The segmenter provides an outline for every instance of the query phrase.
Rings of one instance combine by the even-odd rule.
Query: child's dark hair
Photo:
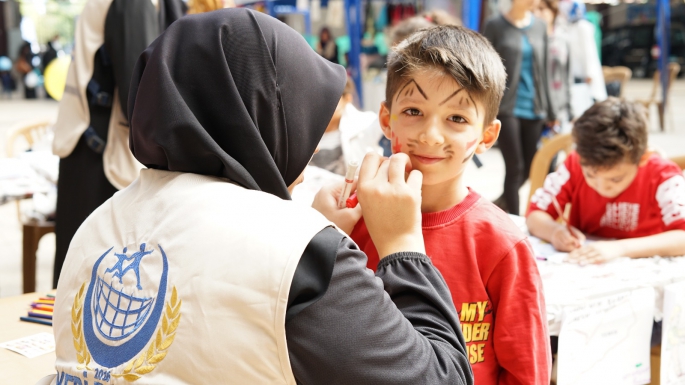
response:
[[[486,124],[495,119],[506,84],[506,73],[500,57],[485,37],[464,27],[454,26],[437,26],[432,28],[416,32],[395,47],[388,58],[388,76],[386,90],[386,106],[391,109],[393,96],[412,73],[426,69],[437,69],[450,76],[473,97],[481,101],[485,108],[484,120]]]
[[[574,124],[572,134],[582,166],[602,168],[608,168],[625,161],[637,164],[647,148],[648,140],[648,125],[644,109],[641,105],[610,96],[607,100],[597,103],[587,110]]]

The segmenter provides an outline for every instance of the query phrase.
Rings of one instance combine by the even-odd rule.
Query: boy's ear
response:
[[[384,135],[387,139],[391,139],[391,130],[390,125],[391,115],[390,110],[387,106],[385,101],[381,102],[381,106],[379,112],[379,122]]]
[[[498,139],[501,128],[501,123],[498,119],[494,119],[488,126],[484,128],[482,141],[478,145],[475,152],[478,154],[482,154],[493,146]]]

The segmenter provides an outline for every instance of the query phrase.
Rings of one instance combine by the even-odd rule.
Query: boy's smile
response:
[[[461,186],[460,177],[466,167],[466,163],[477,153],[482,153],[493,144],[499,133],[500,122],[495,120],[483,131],[484,106],[450,76],[439,70],[430,69],[412,72],[393,97],[389,109],[387,102],[382,105],[379,115],[382,128],[385,134],[392,142],[393,153],[403,152],[409,155],[414,168],[423,173],[423,190],[432,185],[443,191],[443,195],[450,195],[451,190],[455,191],[461,189],[463,194],[465,187]]]

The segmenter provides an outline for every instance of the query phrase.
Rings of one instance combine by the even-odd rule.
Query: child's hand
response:
[[[624,255],[619,243],[615,241],[598,241],[589,244],[570,253],[568,258],[569,262],[574,262],[583,265],[604,263]]]
[[[562,252],[569,252],[573,250],[577,249],[583,245],[586,239],[583,233],[577,229],[571,226],[575,238],[568,230],[567,226],[563,225],[559,225],[552,234],[551,241],[552,244],[555,249]]]
[[[345,182],[336,183],[324,186],[316,195],[312,204],[312,207],[323,214],[326,218],[332,222],[339,228],[347,234],[350,234],[361,217],[362,213],[361,204],[354,208],[348,208],[338,209],[338,199],[344,187]],[[353,192],[356,188],[356,181],[351,188]]]
[[[364,217],[370,236],[376,247],[381,259],[396,252],[409,251],[425,253],[425,248],[421,224],[421,196],[422,174],[416,170],[411,171],[405,181],[405,172],[411,169],[411,162],[408,156],[402,153],[395,154],[389,159],[385,160],[375,153],[368,153],[365,157],[360,169],[357,193],[360,205],[364,206]]]

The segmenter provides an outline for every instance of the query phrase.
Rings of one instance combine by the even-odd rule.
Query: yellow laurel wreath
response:
[[[72,320],[71,329],[74,340],[73,341],[77,354],[77,362],[82,365],[76,367],[79,369],[85,368],[91,370],[88,366],[91,360],[90,354],[86,347],[85,340],[83,333],[82,315],[84,290],[85,286],[85,282],[84,282],[75,297],[71,312]]]
[[[165,357],[169,348],[173,342],[175,337],[175,332],[180,321],[180,309],[182,301],[178,298],[176,288],[174,286],[170,300],[166,304],[162,319],[162,324],[157,333],[155,340],[151,342],[147,352],[139,354],[137,358],[131,360],[124,368],[121,374],[111,374],[118,378],[122,377],[129,382],[133,382],[141,378],[142,375],[147,374],[153,371],[158,363],[162,361]]]

